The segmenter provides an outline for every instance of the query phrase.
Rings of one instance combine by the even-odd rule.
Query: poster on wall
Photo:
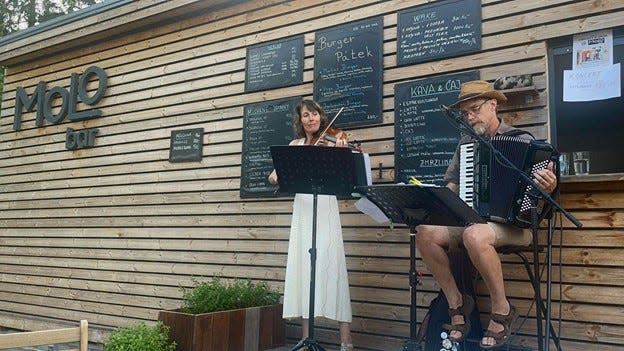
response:
[[[377,17],[333,27],[315,33],[314,78],[314,99],[322,105],[330,118],[334,116],[341,108],[345,108],[334,124],[339,127],[378,123],[382,122],[383,33],[383,17]]]
[[[398,13],[397,34],[397,66],[429,61],[446,57],[451,57],[479,51],[481,47],[481,0],[447,0],[403,10]]]
[[[440,105],[449,105],[456,101],[461,83],[479,78],[478,70],[462,73],[433,77],[411,81],[395,85],[395,147],[395,182],[401,182],[408,183],[411,176],[427,184],[445,185],[443,179],[447,168],[452,158],[460,138],[460,133],[456,125],[447,118]]]
[[[563,101],[568,102],[593,101],[621,97],[620,63],[613,64],[614,51],[612,30],[611,29],[578,34],[573,36],[572,57],[572,70],[565,70],[563,78]]]
[[[278,186],[268,183],[268,177],[273,168],[270,146],[275,145],[288,145],[295,137],[292,124],[294,106],[300,101],[301,97],[294,97],[285,99],[273,100],[246,105],[244,109],[243,131],[241,164],[240,197],[263,197],[275,195]]]
[[[613,37],[612,30],[608,29],[604,30],[578,34],[573,35],[573,70],[594,67],[608,67],[613,65]]]
[[[247,48],[246,59],[245,91],[248,92],[302,84],[303,78],[304,37],[302,35],[271,42],[258,44]]]

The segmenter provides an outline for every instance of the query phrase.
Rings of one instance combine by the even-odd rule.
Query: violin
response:
[[[322,145],[321,143],[322,141],[329,142],[336,144],[338,140],[346,141],[348,146],[351,150],[361,152],[361,143],[356,140],[352,142],[348,140],[347,134],[342,130],[336,127],[331,126],[322,137],[316,137],[312,139],[312,145]]]
[[[334,121],[335,121],[344,108],[343,106],[337,113],[334,117],[329,123],[327,127],[321,132],[317,132],[318,135],[314,137],[311,141],[311,145],[317,146],[322,141],[326,142],[330,142],[336,144],[338,140],[346,141],[348,147],[352,150],[361,152],[361,143],[357,142],[358,141],[350,142],[348,141],[348,137],[346,133],[337,127],[333,126]]]

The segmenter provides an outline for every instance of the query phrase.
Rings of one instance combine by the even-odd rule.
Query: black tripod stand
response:
[[[316,257],[317,203],[319,194],[333,195],[345,197],[350,197],[358,178],[356,170],[354,156],[350,150],[345,148],[310,146],[299,146],[295,147],[283,146],[271,146],[271,152],[275,169],[279,179],[280,193],[291,194],[313,194],[313,221],[311,237],[310,260],[309,327],[309,336],[297,344],[291,351],[302,349],[326,351],[314,338],[315,283],[316,267]]]
[[[395,223],[403,223],[409,226],[410,232],[410,267],[409,274],[410,296],[410,337],[403,344],[402,351],[421,351],[421,346],[417,339],[417,325],[416,288],[419,282],[416,270],[416,247],[415,238],[417,225],[426,224],[452,226],[464,226],[470,223],[485,223],[484,219],[447,187],[408,185],[378,185],[376,186],[358,187],[358,190],[374,203]]]

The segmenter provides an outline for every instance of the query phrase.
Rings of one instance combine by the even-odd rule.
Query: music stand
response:
[[[380,185],[361,187],[356,188],[375,204],[395,223],[403,223],[409,226],[410,236],[410,269],[409,274],[410,296],[410,338],[403,343],[402,351],[421,351],[421,346],[417,339],[416,287],[419,282],[416,270],[415,245],[416,226],[423,224],[450,226],[465,226],[471,223],[486,223],[484,219],[447,187],[415,185],[395,184],[391,185]]]
[[[351,196],[356,183],[356,174],[354,157],[350,149],[337,147],[303,146],[292,147],[288,146],[271,146],[270,150],[273,160],[274,167],[278,177],[280,193],[291,194],[301,193],[313,195],[313,212],[312,239],[310,251],[310,265],[309,322],[309,334],[307,338],[299,342],[291,351],[298,350],[305,347],[309,350],[326,350],[314,340],[314,322],[316,250],[317,204],[319,194],[342,196]]]

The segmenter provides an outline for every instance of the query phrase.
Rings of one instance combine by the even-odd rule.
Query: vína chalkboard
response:
[[[345,108],[334,124],[338,126],[350,126],[379,123],[383,120],[382,111],[383,31],[383,17],[378,17],[361,21],[353,22],[323,30],[315,33],[314,80],[314,99],[321,104],[329,116],[333,116],[341,107]]]
[[[445,185],[443,181],[444,175],[459,141],[460,133],[446,117],[439,105],[449,105],[457,99],[461,83],[472,80],[478,79],[478,71],[433,77],[403,83],[395,85],[395,182],[408,182],[412,175],[424,183],[441,185]]]
[[[401,11],[398,13],[397,34],[397,65],[405,65],[480,51],[481,45],[481,0],[449,0],[441,1]]]
[[[247,48],[246,61],[245,91],[247,92],[301,84],[303,80],[304,37],[301,35],[271,42],[258,44]]]
[[[194,128],[196,129],[177,130],[171,131],[169,161],[172,162],[201,161],[203,152],[203,135],[204,131],[203,128]]]
[[[240,197],[262,197],[274,195],[278,187],[268,183],[268,177],[273,168],[273,163],[270,151],[270,145],[288,145],[294,138],[292,123],[295,104],[299,102],[302,98],[296,97],[263,102],[246,105],[244,109],[243,134],[242,146],[240,192]]]

